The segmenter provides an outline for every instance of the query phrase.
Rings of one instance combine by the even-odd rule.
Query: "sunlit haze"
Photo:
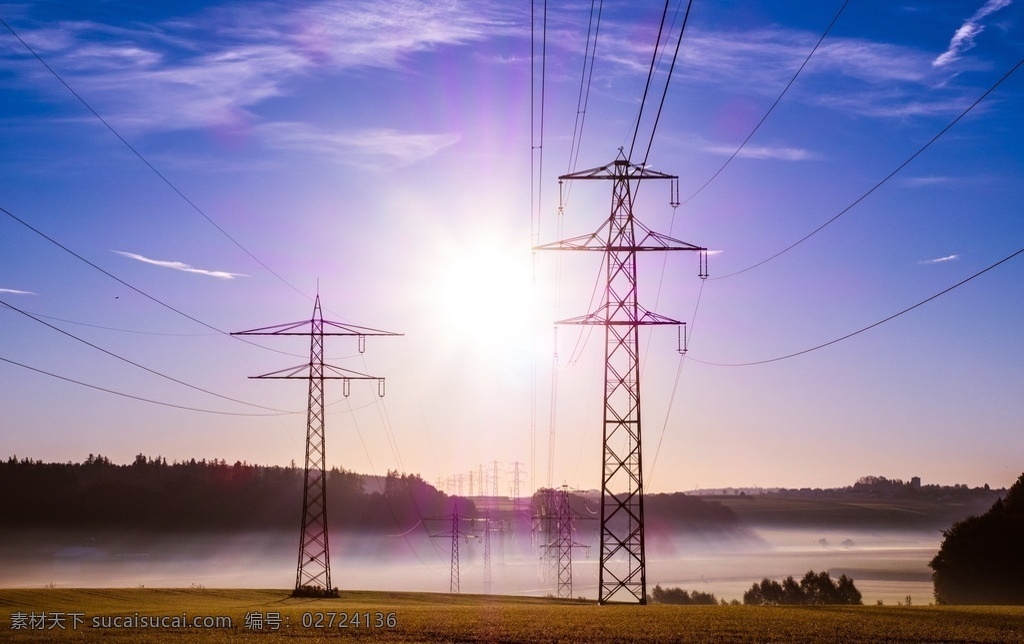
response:
[[[655,492],[728,487],[837,487],[871,474],[929,483],[1008,486],[1024,471],[1024,335],[1024,220],[1020,204],[1024,188],[1024,0],[862,2],[832,2],[694,1],[656,130],[654,124],[676,41],[666,42],[637,128],[663,3],[605,1],[591,74],[585,66],[590,3],[549,3],[546,32],[531,24],[530,3],[326,0],[311,2],[78,3],[12,1],[0,9],[0,196],[0,456],[66,462],[97,454],[128,464],[138,455],[278,465],[304,461],[306,382],[249,378],[309,361],[309,338],[231,337],[228,333],[311,318],[317,292],[327,319],[402,333],[394,338],[326,338],[329,363],[387,380],[383,399],[375,382],[354,382],[348,399],[337,381],[327,382],[327,465],[372,475],[404,470],[444,489],[460,473],[499,470],[498,494],[509,494],[517,462],[524,494],[547,483],[589,490],[600,487],[605,342],[601,328],[552,324],[596,309],[604,279],[600,253],[532,252],[533,246],[595,231],[610,214],[609,181],[558,182],[558,175],[608,164],[624,149],[652,169],[679,176],[679,206],[673,209],[669,181],[645,181],[638,190],[633,213],[651,229],[709,249],[710,279],[701,281],[696,253],[643,253],[638,262],[640,304],[688,324],[688,351],[681,356],[675,327],[645,327],[641,332],[645,490]],[[1012,256],[1009,260],[902,315],[870,328]],[[678,29],[685,5],[670,4],[670,17]]]

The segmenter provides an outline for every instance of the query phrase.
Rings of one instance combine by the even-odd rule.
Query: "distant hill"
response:
[[[946,529],[951,523],[986,511],[995,500],[1005,495],[1007,490],[984,487],[969,488],[965,485],[922,485],[916,477],[909,482],[870,475],[847,487],[830,489],[792,489],[754,490],[734,489],[730,494],[701,492],[700,498],[715,501],[732,510],[744,525],[770,527],[866,527],[886,529]]]

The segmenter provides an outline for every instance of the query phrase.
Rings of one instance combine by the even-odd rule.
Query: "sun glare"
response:
[[[437,297],[433,304],[452,341],[475,353],[490,357],[507,356],[528,356],[533,340],[533,324],[535,307],[530,248],[497,242],[490,242],[448,253],[438,267],[433,291]]]

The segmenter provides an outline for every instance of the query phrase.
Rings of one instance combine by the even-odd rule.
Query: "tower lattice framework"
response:
[[[633,216],[635,186],[642,180],[676,180],[676,176],[658,172],[631,163],[620,151],[618,158],[605,166],[560,176],[559,180],[604,180],[613,182],[610,217],[593,233],[538,246],[536,250],[568,250],[601,252],[604,256],[605,285],[603,301],[597,310],[584,315],[556,322],[562,324],[603,326],[605,331],[605,376],[600,531],[599,601],[603,604],[620,597],[622,601],[645,604],[647,600],[643,494],[639,327],[653,325],[680,325],[684,323],[644,309],[638,302],[636,257],[638,252],[657,251],[698,251],[700,259],[700,277],[706,277],[707,249],[652,231]]]
[[[319,294],[316,295],[312,319],[233,333],[237,335],[310,336],[310,363],[253,377],[257,379],[295,379],[308,380],[308,404],[304,472],[302,520],[294,595],[315,595],[332,596],[336,594],[331,579],[327,511],[327,474],[325,444],[325,421],[324,402],[325,380],[342,380],[344,396],[349,396],[351,380],[378,380],[378,395],[384,394],[384,379],[326,364],[323,356],[324,336],[357,336],[360,353],[365,349],[365,336],[393,336],[402,334],[323,320]]]

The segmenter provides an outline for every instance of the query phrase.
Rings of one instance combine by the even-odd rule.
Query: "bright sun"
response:
[[[507,355],[527,357],[534,340],[533,325],[535,307],[532,259],[530,248],[493,240],[474,244],[472,248],[448,248],[442,261],[438,263],[432,290],[436,298],[433,306],[452,341],[483,356],[496,357]]]

